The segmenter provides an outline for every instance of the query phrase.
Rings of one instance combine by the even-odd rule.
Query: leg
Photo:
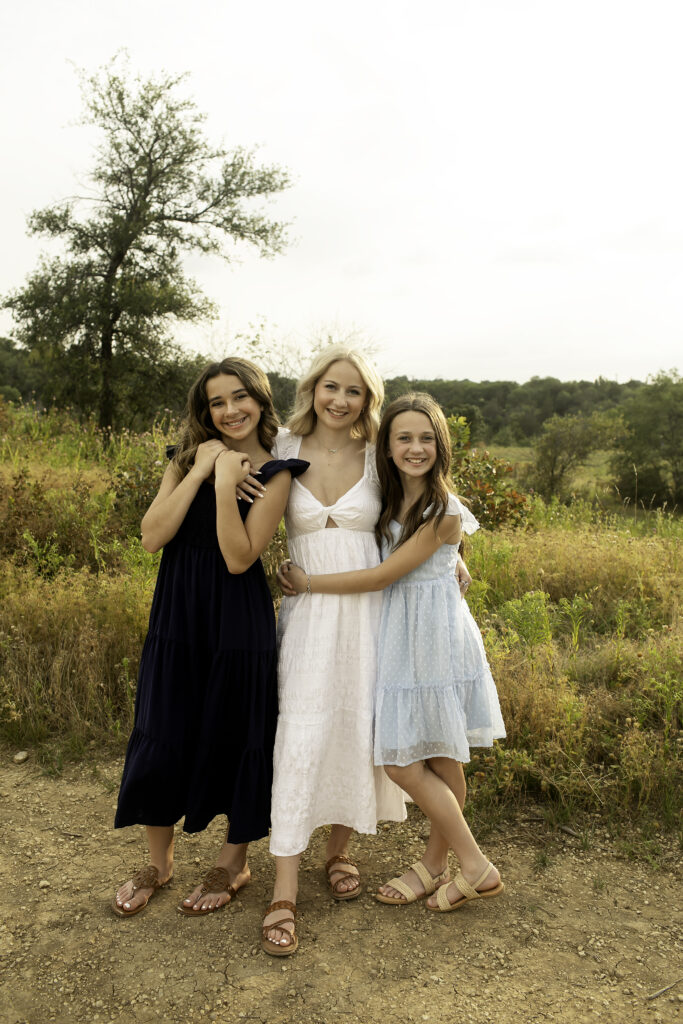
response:
[[[287,901],[292,904],[296,904],[298,888],[298,871],[301,854],[284,857],[275,856],[276,870],[276,878],[273,893],[273,903],[281,901]],[[278,928],[278,921],[291,915],[287,910],[280,908],[267,913],[264,919],[264,937],[268,942],[283,948],[293,945],[294,925],[291,921]]]
[[[462,810],[464,811],[466,792],[466,782],[462,764],[449,758],[439,757],[426,760],[427,766],[449,786]],[[449,845],[444,835],[432,824],[428,841],[422,861],[433,876],[436,876],[447,862]]]
[[[358,870],[355,866],[343,860],[336,862],[335,857],[347,857],[347,849],[349,840],[353,830],[349,827],[335,824],[331,828],[327,845],[326,856],[328,879],[336,898],[350,898],[349,894],[360,895],[360,880]],[[350,874],[355,877],[343,877]]]
[[[188,897],[184,899],[179,909],[184,912],[190,911],[194,913],[210,913],[229,903],[234,893],[249,882],[251,877],[247,861],[248,843],[236,844],[227,843],[227,837],[217,857],[216,866],[220,871],[209,872],[205,882],[199,884]]]
[[[448,864],[449,843],[432,822],[429,839],[421,861],[433,880],[441,884],[449,879]],[[442,778],[454,793],[461,807],[464,805],[465,785],[464,772],[460,763],[446,758],[434,758],[426,762],[427,768]],[[425,884],[413,867],[400,876],[400,881],[408,887],[418,900],[426,894]],[[388,883],[379,887],[378,894],[390,902],[398,904],[413,902],[411,898]],[[391,778],[390,766],[384,769]],[[433,891],[433,881],[429,887],[429,891]]]
[[[489,863],[479,848],[464,818],[458,802],[453,792],[443,779],[421,761],[405,767],[385,766],[388,776],[409,793],[454,851],[460,862],[462,874],[470,884],[479,879]],[[481,888],[482,892],[499,886],[500,880],[497,870],[493,867]],[[452,883],[448,892],[451,903],[458,902],[459,892]],[[429,907],[436,906],[436,896],[431,896],[428,902]]]
[[[173,869],[174,826],[146,826],[146,830],[150,855],[150,864],[158,870],[159,884],[164,884],[171,878]],[[147,902],[154,892],[154,888],[143,887],[135,890],[131,879],[120,887],[116,894],[115,901],[117,906],[128,912],[133,911]]]

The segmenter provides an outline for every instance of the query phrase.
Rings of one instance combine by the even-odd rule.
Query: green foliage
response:
[[[649,380],[647,386],[642,389],[624,405],[624,416],[627,430],[619,445],[620,450],[614,462],[618,488],[622,496],[631,500],[637,508],[639,504],[647,506],[683,506],[683,378],[673,369],[670,373],[660,373]]]
[[[565,497],[571,484],[574,471],[596,450],[613,447],[623,432],[623,424],[619,413],[612,411],[560,416],[555,414],[544,422],[541,434],[534,443],[534,462],[528,481],[546,501],[556,497]]]
[[[623,384],[599,378],[595,381],[560,381],[554,378],[533,377],[523,384],[509,381],[429,380],[414,380],[404,376],[386,380],[385,385],[389,400],[410,390],[427,391],[439,402],[447,416],[464,416],[471,425],[473,440],[479,443],[502,445],[527,444],[540,433],[544,423],[553,416],[584,415],[620,408],[624,402],[647,386],[637,380]]]
[[[510,478],[513,469],[510,463],[492,456],[488,451],[472,448],[470,444],[470,427],[464,417],[450,416],[448,420],[452,450],[452,478],[456,491],[465,498],[472,512],[484,527],[492,527],[523,522],[526,511],[526,496],[515,489]]]
[[[62,242],[65,255],[43,258],[24,286],[3,300],[18,325],[17,337],[55,383],[57,397],[69,399],[84,413],[97,409],[100,427],[109,430],[132,405],[144,369],[151,377],[168,354],[170,323],[202,319],[213,313],[213,306],[183,270],[182,253],[225,254],[225,239],[255,246],[263,256],[279,252],[285,245],[284,226],[251,209],[253,203],[288,187],[288,177],[279,167],[257,166],[252,152],[211,147],[203,136],[203,117],[192,102],[178,94],[184,75],[134,80],[116,58],[98,74],[82,80],[85,124],[97,128],[102,140],[89,178],[92,200],[66,201],[31,214],[28,230]]]

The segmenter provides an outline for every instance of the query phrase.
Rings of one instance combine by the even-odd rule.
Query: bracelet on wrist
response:
[[[307,574],[307,587],[306,589],[308,594],[310,595],[312,594],[311,585],[311,579],[310,575]]]

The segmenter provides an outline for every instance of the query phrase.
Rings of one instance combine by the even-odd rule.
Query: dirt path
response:
[[[0,751],[0,890],[3,910],[0,926],[0,1020],[9,1024],[100,1022],[184,1024],[189,1021],[261,1021],[270,1024],[400,1024],[423,1021],[474,1024],[521,1022],[601,1022],[617,1024],[683,1019],[683,980],[655,999],[647,998],[683,976],[680,937],[680,866],[673,852],[658,869],[620,859],[599,829],[585,842],[528,820],[535,812],[527,809],[488,836],[483,846],[505,876],[506,896],[450,915],[428,914],[421,903],[404,909],[381,906],[368,893],[420,853],[425,822],[414,807],[406,825],[386,827],[377,837],[359,837],[354,848],[367,889],[359,900],[336,905],[329,897],[322,872],[323,836],[319,831],[304,861],[300,894],[300,953],[285,961],[265,957],[258,946],[259,929],[273,874],[265,840],[250,852],[253,883],[225,911],[197,920],[183,918],[174,908],[210,864],[222,838],[219,822],[203,835],[178,838],[175,880],[137,917],[120,921],[108,909],[115,886],[146,860],[142,828],[115,833],[110,829],[121,763],[112,761],[70,768],[57,780],[43,776],[34,764],[14,765],[10,751]]]

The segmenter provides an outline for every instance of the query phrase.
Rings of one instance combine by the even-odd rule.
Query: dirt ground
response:
[[[358,900],[337,904],[329,896],[322,871],[324,834],[320,829],[304,859],[299,900],[299,953],[282,961],[265,956],[258,945],[262,912],[268,900],[274,872],[265,841],[253,845],[249,858],[254,881],[223,911],[198,920],[180,916],[175,907],[212,862],[221,841],[222,825],[217,820],[206,834],[178,838],[174,883],[156,896],[143,914],[122,921],[109,910],[115,887],[146,861],[142,828],[113,832],[111,825],[121,762],[112,760],[70,767],[57,780],[43,775],[32,759],[15,766],[12,751],[2,750],[0,773],[0,1021],[12,1024],[91,1022],[268,1022],[272,1024],[400,1024],[425,1021],[476,1024],[519,1022],[623,1022],[678,1021],[683,1017],[683,959],[681,955],[681,873],[677,849],[659,860],[659,867],[623,859],[598,826],[576,837],[549,829],[534,807],[524,807],[491,833],[482,845],[503,874],[507,892],[498,900],[473,904],[459,912],[442,916],[426,912],[422,902],[403,909],[380,905],[371,896],[377,885],[419,856],[426,824],[413,806],[407,824],[382,828],[376,837],[358,837],[352,851],[362,870],[365,892]]]

